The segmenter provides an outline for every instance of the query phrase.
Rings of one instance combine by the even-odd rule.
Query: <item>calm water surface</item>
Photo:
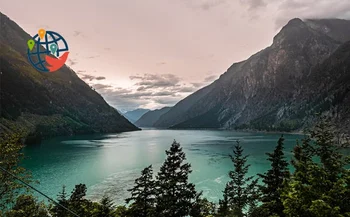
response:
[[[41,145],[28,147],[24,150],[27,157],[23,162],[23,166],[32,171],[33,178],[41,183],[35,186],[55,199],[58,192],[62,189],[62,185],[66,185],[68,192],[72,190],[75,184],[84,183],[88,186],[88,198],[98,200],[105,194],[111,196],[117,204],[122,204],[128,196],[127,189],[133,186],[133,180],[140,175],[140,171],[145,167],[152,164],[156,173],[165,158],[165,150],[169,148],[174,139],[182,145],[187,157],[187,161],[191,163],[193,171],[189,179],[196,184],[197,190],[202,190],[205,196],[210,200],[216,202],[220,199],[226,182],[228,178],[227,173],[233,166],[228,156],[236,140],[240,140],[246,154],[250,155],[248,162],[251,164],[249,174],[263,173],[269,168],[269,164],[264,153],[273,151],[280,134],[239,132],[231,131],[207,130],[162,130],[150,129],[141,131],[116,134],[64,137],[56,138],[44,141]],[[297,139],[303,139],[302,135],[292,135],[286,134],[285,139],[286,157],[291,159],[291,151]]]

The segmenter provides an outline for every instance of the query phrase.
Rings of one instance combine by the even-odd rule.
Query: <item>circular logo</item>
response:
[[[58,33],[51,31],[45,31],[44,29],[40,29],[36,35],[31,39],[27,41],[28,48],[27,53],[28,59],[32,66],[36,69],[41,72],[53,72],[61,68],[65,63],[69,54],[68,49],[68,45],[65,39]]]

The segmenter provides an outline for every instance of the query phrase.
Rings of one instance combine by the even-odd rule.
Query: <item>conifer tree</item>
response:
[[[59,204],[65,207],[68,207],[67,193],[66,192],[64,184],[62,187],[62,191],[57,195],[57,200]],[[67,210],[56,204],[53,208],[53,213],[55,217],[65,216],[69,215],[68,214]]]
[[[258,174],[264,184],[259,187],[262,193],[261,201],[263,202],[262,208],[266,209],[267,216],[276,215],[281,217],[285,216],[283,212],[284,208],[283,204],[280,198],[281,194],[281,190],[283,189],[283,182],[289,178],[288,162],[285,159],[283,151],[283,145],[284,139],[282,135],[278,141],[277,145],[275,149],[272,153],[267,153],[268,159],[271,163],[271,167],[266,173],[262,174]]]
[[[152,165],[151,165],[142,170],[140,177],[135,180],[135,186],[131,189],[127,190],[132,193],[130,198],[126,199],[126,203],[133,201],[128,211],[132,217],[147,217],[154,216],[155,202],[156,189],[155,188],[155,182],[153,179],[153,174]]]
[[[247,173],[250,166],[247,162],[247,156],[243,156],[243,149],[238,140],[233,149],[233,155],[229,155],[234,166],[234,170],[229,172],[229,176],[231,179],[227,184],[226,189],[226,193],[228,198],[229,204],[230,209],[235,217],[241,217],[245,216],[244,212],[254,200],[256,200],[255,194],[257,185],[258,179],[253,179],[254,176],[246,177]]]
[[[335,142],[335,134],[328,123],[323,121],[316,126],[314,130],[309,134],[312,136],[304,140],[302,145],[297,145],[294,150],[294,158],[292,162],[295,170],[290,180],[283,190],[282,199],[285,208],[284,213],[289,217],[295,216],[304,217],[321,217],[346,216],[350,214],[350,170],[345,168],[348,162],[337,149]],[[314,144],[309,143],[314,142]]]
[[[220,199],[219,202],[218,214],[216,215],[219,217],[225,217],[229,216],[230,212],[229,201],[228,183],[227,183],[225,188],[223,192],[223,199]]]
[[[113,201],[108,196],[104,195],[100,201],[99,208],[98,207],[97,217],[107,217],[112,216],[114,205],[113,206]]]
[[[216,212],[216,208],[214,203],[210,202],[205,198],[202,198],[202,192],[198,192],[200,193],[197,193],[194,204],[193,204],[190,212],[190,216],[193,217],[208,217],[213,216]]]
[[[79,201],[83,200],[83,199],[86,195],[87,188],[85,184],[77,184],[79,185],[75,185],[75,187],[72,192],[70,199],[70,201]]]
[[[114,212],[115,217],[133,217],[129,215],[128,214],[128,209],[127,207],[123,205],[124,206],[117,206]]]
[[[247,215],[245,216],[252,217],[261,217],[265,216],[263,210],[259,204],[260,201],[261,203],[261,192],[259,188],[258,187],[254,187],[256,188],[253,188],[250,194],[250,199],[248,205]],[[272,217],[274,216],[269,216]]]
[[[157,177],[157,216],[163,217],[183,217],[189,215],[196,196],[195,185],[188,182],[188,177],[191,172],[191,165],[188,163],[184,163],[185,159],[186,159],[185,154],[180,146],[180,144],[174,141],[169,150],[166,151],[167,158],[161,167]]]
[[[90,208],[91,202],[83,198],[86,196],[87,188],[85,184],[77,184],[79,185],[75,185],[75,187],[73,190],[69,200],[69,204],[70,204],[69,208],[71,208],[74,212],[80,216],[85,216],[90,214],[88,213]]]
[[[329,121],[324,120],[315,126],[315,129],[311,131],[311,136],[315,141],[316,146],[314,150],[315,154],[319,157],[322,165],[328,175],[328,179],[332,182],[335,182],[339,177],[340,173],[344,172],[344,167],[347,163],[343,161],[343,156],[339,150],[340,146],[336,145],[336,131]]]
[[[301,145],[297,140],[297,143],[293,150],[293,153],[294,157],[291,162],[291,163],[295,169],[293,176],[294,179],[298,179],[301,183],[309,184],[309,178],[308,173],[310,169],[311,168],[317,165],[313,162],[312,158],[314,155],[314,149],[311,145],[311,137],[307,137],[303,139]]]

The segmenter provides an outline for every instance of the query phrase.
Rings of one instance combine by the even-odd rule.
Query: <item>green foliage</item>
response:
[[[190,212],[190,216],[193,217],[203,217],[214,216],[216,213],[216,207],[214,203],[210,202],[205,198],[202,198],[202,192],[201,192],[196,195],[196,198],[194,204],[193,202],[192,208]]]
[[[270,113],[265,115],[265,116],[260,117],[253,120],[249,122],[249,128],[254,129],[256,129],[262,131],[272,131],[277,129],[274,129],[274,124],[276,120],[276,116],[277,110],[272,110],[274,111],[270,111]]]
[[[29,181],[30,176],[28,172],[23,168],[18,166],[18,165],[24,156],[21,152],[23,145],[20,135],[15,134],[11,135],[4,134],[3,137],[0,137],[0,184],[0,213],[8,208],[8,206],[14,203],[16,198],[19,194],[19,190],[25,186],[20,183],[12,176],[3,170],[4,169],[9,172],[18,177],[26,181]]]
[[[77,184],[72,192],[70,199],[70,201],[75,202],[77,202],[82,201],[85,196],[86,196],[87,188],[85,184],[78,184],[78,186]]]
[[[87,216],[89,213],[90,208],[91,210],[93,203],[92,205],[91,201],[85,199],[84,197],[86,196],[87,188],[85,184],[79,184],[77,185],[76,185],[71,194],[69,201],[69,207],[72,211],[80,216]]]
[[[290,119],[286,120],[283,120],[280,122],[275,126],[274,126],[272,130],[277,131],[286,132],[290,132],[298,129],[303,126],[301,125],[303,124],[301,120],[297,119]]]
[[[250,166],[247,162],[247,156],[243,156],[243,149],[238,140],[233,149],[233,155],[230,155],[231,160],[235,169],[229,172],[229,176],[231,179],[227,184],[224,193],[224,198],[227,197],[229,208],[229,212],[238,217],[244,217],[244,210],[248,208],[253,204],[256,199],[257,195],[256,190],[258,180],[252,176],[246,177],[248,170]],[[222,206],[220,209],[225,210]]]
[[[142,217],[146,217],[153,216],[155,211],[155,197],[156,195],[155,182],[153,179],[153,174],[152,165],[151,165],[147,167],[141,172],[141,177],[137,178],[135,181],[135,186],[131,189],[127,190],[131,192],[131,197],[127,199],[126,200],[126,204],[133,200],[133,202],[130,207],[128,212],[133,216]]]
[[[236,130],[245,129],[256,129],[262,131],[272,131],[287,132],[291,132],[300,129],[303,125],[302,119],[294,118],[283,120],[275,124],[276,120],[269,118],[268,120],[267,117],[262,117],[264,118],[259,118],[252,121],[248,124],[243,124],[236,127],[235,128]]]
[[[22,195],[17,198],[17,199],[15,204],[13,208],[4,215],[7,217],[48,217],[50,216],[47,211],[44,203],[38,203],[32,195]]]
[[[185,158],[186,160],[185,154],[180,146],[180,144],[174,141],[169,150],[166,151],[167,157],[165,161],[161,167],[157,177],[157,183],[156,181],[157,191],[157,207],[156,205],[157,216],[165,217],[183,217],[189,215],[196,196],[195,185],[188,182],[188,177],[191,172],[191,165],[188,163],[184,163]]]
[[[72,212],[80,216],[104,217],[120,216],[115,213],[113,202],[108,196],[104,195],[99,202],[93,202],[84,198],[86,193],[86,186],[83,184],[79,184],[75,186],[69,199],[67,199],[67,195],[65,191],[65,186],[59,194],[57,200],[59,204],[65,207],[64,208],[56,204],[51,210],[52,215],[55,217],[73,217]],[[70,211],[66,210],[69,209]]]
[[[225,188],[223,192],[223,199],[220,199],[219,202],[218,214],[217,215],[218,217],[222,217],[229,216],[230,212],[229,201],[229,190],[228,183],[227,183]]]
[[[115,217],[129,217],[128,213],[128,209],[124,206],[118,206],[115,210],[114,215],[115,213]]]
[[[344,167],[350,162],[344,158],[335,145],[336,136],[329,123],[322,121],[311,133],[311,137],[304,140],[302,145],[297,145],[294,150],[294,159],[292,162],[296,170],[292,176],[290,181],[283,190],[282,199],[285,208],[284,212],[286,216],[315,217],[341,217],[350,215],[350,187],[349,183],[350,177],[350,171]],[[314,144],[310,144],[313,139]]]
[[[284,208],[282,202],[280,198],[284,183],[289,177],[288,163],[285,159],[283,151],[283,143],[284,139],[282,135],[278,141],[277,145],[273,153],[267,153],[268,159],[271,163],[271,168],[266,173],[257,175],[262,179],[263,185],[260,186],[260,188],[262,195],[261,201],[263,202],[262,208],[264,208],[268,212],[266,216],[276,215],[281,217],[285,216],[283,212]]]
[[[122,213],[128,216],[137,217],[160,216],[187,216],[189,215],[195,217],[214,216],[216,209],[215,204],[210,202],[206,199],[201,197],[203,193],[196,193],[195,189],[193,184],[188,182],[188,176],[191,172],[190,164],[184,162],[185,158],[185,154],[180,146],[180,144],[174,141],[170,149],[166,151],[167,157],[159,172],[156,180],[153,180],[153,175],[152,166],[147,167],[141,172],[141,176],[135,180],[135,186],[129,190],[131,193],[131,197],[125,200],[128,203],[133,201],[128,210]]]
[[[102,199],[101,199],[99,204],[100,204],[97,209],[96,217],[105,217],[112,216],[114,211],[113,209],[114,209],[113,201],[108,196],[104,195]]]
[[[107,196],[103,196],[99,202],[93,202],[84,198],[86,193],[86,186],[83,184],[77,184],[73,190],[71,195],[68,200],[64,185],[62,191],[58,195],[57,201],[61,206],[55,204],[53,208],[49,212],[55,217],[74,217],[73,212],[79,216],[104,217],[121,217],[124,215],[119,215],[121,212],[117,213],[117,210],[114,210],[114,206],[112,200]]]
[[[67,194],[65,189],[65,185],[64,187],[63,185],[62,190],[58,195],[57,202],[62,206],[60,206],[57,205],[53,207],[53,210],[54,216],[58,217],[62,216],[66,216],[68,215],[68,211],[65,209],[63,207],[67,207],[68,207],[69,201],[67,199]]]

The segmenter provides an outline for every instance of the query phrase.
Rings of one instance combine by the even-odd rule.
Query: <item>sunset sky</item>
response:
[[[67,64],[84,80],[91,85],[113,106],[120,110],[125,111],[137,108],[146,108],[153,109],[173,105],[181,99],[218,78],[231,65],[235,62],[242,60],[272,44],[273,36],[292,18],[350,18],[350,0],[145,0],[67,0],[40,2],[17,0],[1,0],[0,11],[8,16],[30,34],[35,35],[40,27],[60,33],[67,41],[69,45],[70,53]]]

